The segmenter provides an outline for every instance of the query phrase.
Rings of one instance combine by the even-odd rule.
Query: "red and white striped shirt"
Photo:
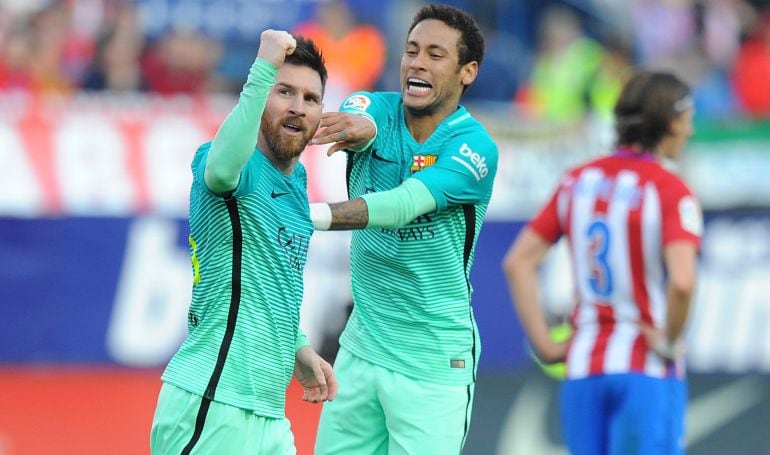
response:
[[[679,240],[691,241],[698,247],[702,230],[702,218],[699,206],[691,191],[679,177],[667,170],[651,155],[620,150],[614,155],[597,159],[578,167],[565,175],[548,203],[530,224],[532,229],[550,242],[556,242],[561,235],[567,236],[575,281],[577,303],[573,315],[574,334],[567,358],[567,378],[579,378],[601,374],[639,372],[655,377],[663,377],[675,373],[660,358],[648,349],[639,329],[640,320],[663,330],[666,319],[666,275],[663,260],[663,248],[671,242]],[[683,375],[683,367],[677,364],[676,375]]]

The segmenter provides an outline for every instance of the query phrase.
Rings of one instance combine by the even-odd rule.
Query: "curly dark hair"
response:
[[[459,62],[460,66],[464,65],[469,62],[475,61],[480,65],[484,56],[484,39],[474,19],[467,13],[457,8],[448,5],[440,4],[432,4],[426,6],[419,10],[415,16],[409,29],[408,34],[414,29],[416,25],[425,20],[433,19],[441,21],[451,28],[460,32],[460,39],[458,43]]]

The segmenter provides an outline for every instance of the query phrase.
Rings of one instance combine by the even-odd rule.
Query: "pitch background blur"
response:
[[[400,0],[338,4],[308,0],[139,0],[132,2],[101,0],[5,0],[0,3],[0,431],[0,454],[148,454],[148,434],[163,367],[184,337],[191,282],[186,223],[190,157],[199,144],[211,138],[232,104],[257,48],[259,32],[265,28],[326,27],[329,34],[355,32],[341,58],[329,51],[330,68],[347,68],[332,74],[325,106],[332,111],[346,91],[359,88],[397,90],[398,61],[407,26],[421,2]],[[482,359],[467,454],[563,454],[556,404],[559,385],[539,372],[528,358],[522,330],[516,322],[500,268],[501,257],[517,233],[552,190],[560,173],[572,164],[607,151],[613,143],[607,105],[624,74],[639,65],[669,68],[687,78],[696,89],[697,133],[677,167],[701,199],[706,214],[698,291],[687,335],[690,390],[687,445],[690,454],[770,454],[770,178],[770,64],[770,23],[767,2],[734,0],[449,1],[475,14],[489,43],[480,78],[464,102],[493,134],[500,148],[500,163],[492,202],[479,241],[473,273],[474,309],[482,337]],[[311,242],[301,323],[315,347],[331,357],[350,302],[346,233],[317,233]],[[344,162],[312,147],[303,154],[312,202],[344,199]],[[570,275],[564,250],[558,247],[543,270],[543,298],[555,322],[570,310]],[[300,454],[311,454],[319,408],[300,402],[301,393],[293,383],[286,396]],[[579,56],[578,62],[597,61],[594,67],[559,66],[564,55]],[[366,39],[368,53],[355,52]]]

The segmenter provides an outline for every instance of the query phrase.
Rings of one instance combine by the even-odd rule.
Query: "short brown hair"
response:
[[[691,91],[689,86],[670,72],[642,71],[633,76],[624,87],[614,109],[617,136],[619,145],[639,145],[646,150],[652,151],[670,131],[670,124],[673,119],[692,105]]]
[[[298,66],[306,66],[318,73],[324,88],[327,80],[327,71],[324,58],[318,47],[313,40],[304,38],[303,36],[294,35],[297,44],[293,53],[286,56],[285,62],[291,64]]]

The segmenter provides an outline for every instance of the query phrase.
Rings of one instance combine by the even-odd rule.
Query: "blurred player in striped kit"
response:
[[[689,88],[673,75],[659,72],[640,72],[626,84],[614,110],[619,145],[612,155],[593,160],[565,174],[551,199],[518,237],[506,257],[504,267],[520,320],[539,358],[546,363],[566,360],[566,379],[562,386],[561,407],[563,435],[572,454],[675,454],[683,451],[686,396],[681,341],[696,280],[697,257],[703,220],[697,200],[682,180],[664,167],[664,160],[677,158],[693,131],[692,99]],[[577,303],[572,318],[574,336],[566,343],[554,343],[549,337],[545,318],[538,306],[537,268],[550,248],[562,236],[567,237],[575,278]]]
[[[316,454],[460,454],[469,428],[479,348],[479,340],[471,306],[470,272],[474,249],[490,198],[497,165],[497,147],[482,126],[458,101],[475,78],[483,55],[483,39],[472,18],[460,10],[444,5],[429,5],[418,12],[410,28],[401,63],[401,93],[354,93],[343,102],[341,112],[324,114],[322,126],[328,126],[314,141],[337,142],[329,151],[347,149],[349,201],[335,204],[311,204],[311,214],[318,229],[367,229],[354,231],[351,246],[351,261],[354,308],[340,340],[341,349],[334,365],[342,386],[339,398],[323,408],[316,445]]]
[[[286,389],[293,373],[305,389],[304,400],[314,402],[334,399],[337,382],[330,366],[315,353],[298,327],[308,241],[313,231],[306,190],[307,176],[298,158],[319,125],[326,72],[322,57],[313,43],[281,31],[267,30],[262,33],[258,53],[237,104],[221,126],[213,142],[200,146],[192,162],[193,180],[190,207],[190,240],[194,278],[193,295],[188,316],[188,336],[165,370],[151,433],[151,447],[154,454],[204,453],[209,454],[296,454],[289,422],[284,415]]]

